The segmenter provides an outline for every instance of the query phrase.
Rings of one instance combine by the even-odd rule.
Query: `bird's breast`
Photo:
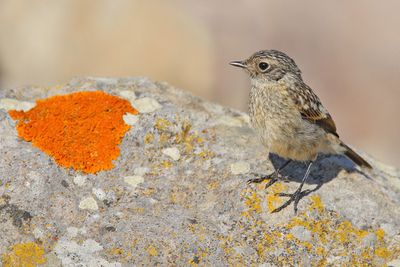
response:
[[[259,135],[262,142],[266,145],[270,145],[275,140],[279,139],[284,135],[291,135],[287,132],[290,128],[289,125],[300,118],[300,114],[293,109],[293,103],[286,90],[278,85],[273,86],[253,86],[250,93],[249,104],[249,114],[252,126]]]

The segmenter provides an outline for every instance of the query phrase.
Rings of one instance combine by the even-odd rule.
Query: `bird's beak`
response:
[[[229,63],[231,65],[237,67],[243,68],[247,68],[247,66],[244,61],[233,61]]]

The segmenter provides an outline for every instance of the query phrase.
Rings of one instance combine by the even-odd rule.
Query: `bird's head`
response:
[[[297,66],[293,59],[292,59],[284,53],[276,50],[263,50],[255,53],[247,59],[242,61],[234,61],[230,62],[231,65],[245,69],[249,74],[252,79],[263,80],[268,82],[278,81],[288,74],[293,77],[301,80],[301,71]]]

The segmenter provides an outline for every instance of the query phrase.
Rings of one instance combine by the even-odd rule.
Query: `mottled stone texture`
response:
[[[264,266],[287,265],[325,265],[362,264],[381,265],[400,258],[400,171],[383,165],[364,154],[376,169],[368,174],[361,173],[346,157],[320,157],[314,167],[306,188],[311,190],[300,202],[298,215],[294,216],[292,206],[277,214],[269,212],[285,200],[274,193],[294,191],[305,169],[302,163],[292,164],[284,174],[291,177],[264,191],[264,185],[249,185],[245,182],[255,174],[268,174],[281,159],[269,157],[249,128],[247,115],[203,100],[163,83],[153,82],[144,78],[118,79],[86,78],[50,88],[31,87],[0,91],[0,98],[15,99],[27,103],[39,98],[79,91],[100,90],[126,98],[145,112],[138,115],[138,119],[124,118],[132,126],[120,145],[121,152],[112,170],[89,174],[80,173],[58,166],[55,161],[30,143],[18,138],[14,122],[5,110],[19,105],[14,101],[3,101],[0,112],[0,253],[4,266],[13,260],[24,260],[39,264],[43,263],[43,249],[47,266],[129,266],[133,264],[150,266],[159,265],[201,265],[214,266],[264,264]]]

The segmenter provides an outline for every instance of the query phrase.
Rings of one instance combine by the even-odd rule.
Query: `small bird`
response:
[[[250,75],[251,85],[249,105],[249,113],[251,124],[263,144],[270,153],[276,154],[286,159],[286,162],[272,173],[266,176],[249,180],[250,183],[258,183],[270,178],[266,186],[266,189],[278,180],[280,171],[286,167],[292,160],[308,162],[307,169],[297,190],[292,194],[283,193],[279,195],[289,197],[288,201],[271,212],[278,212],[294,201],[294,212],[297,213],[297,206],[300,199],[303,194],[302,189],[310,173],[311,166],[319,154],[344,154],[360,167],[372,168],[370,164],[340,140],[333,119],[311,88],[303,81],[300,70],[292,59],[284,53],[276,50],[262,50],[254,54],[244,61],[233,61],[229,63],[236,67],[243,68]]]

